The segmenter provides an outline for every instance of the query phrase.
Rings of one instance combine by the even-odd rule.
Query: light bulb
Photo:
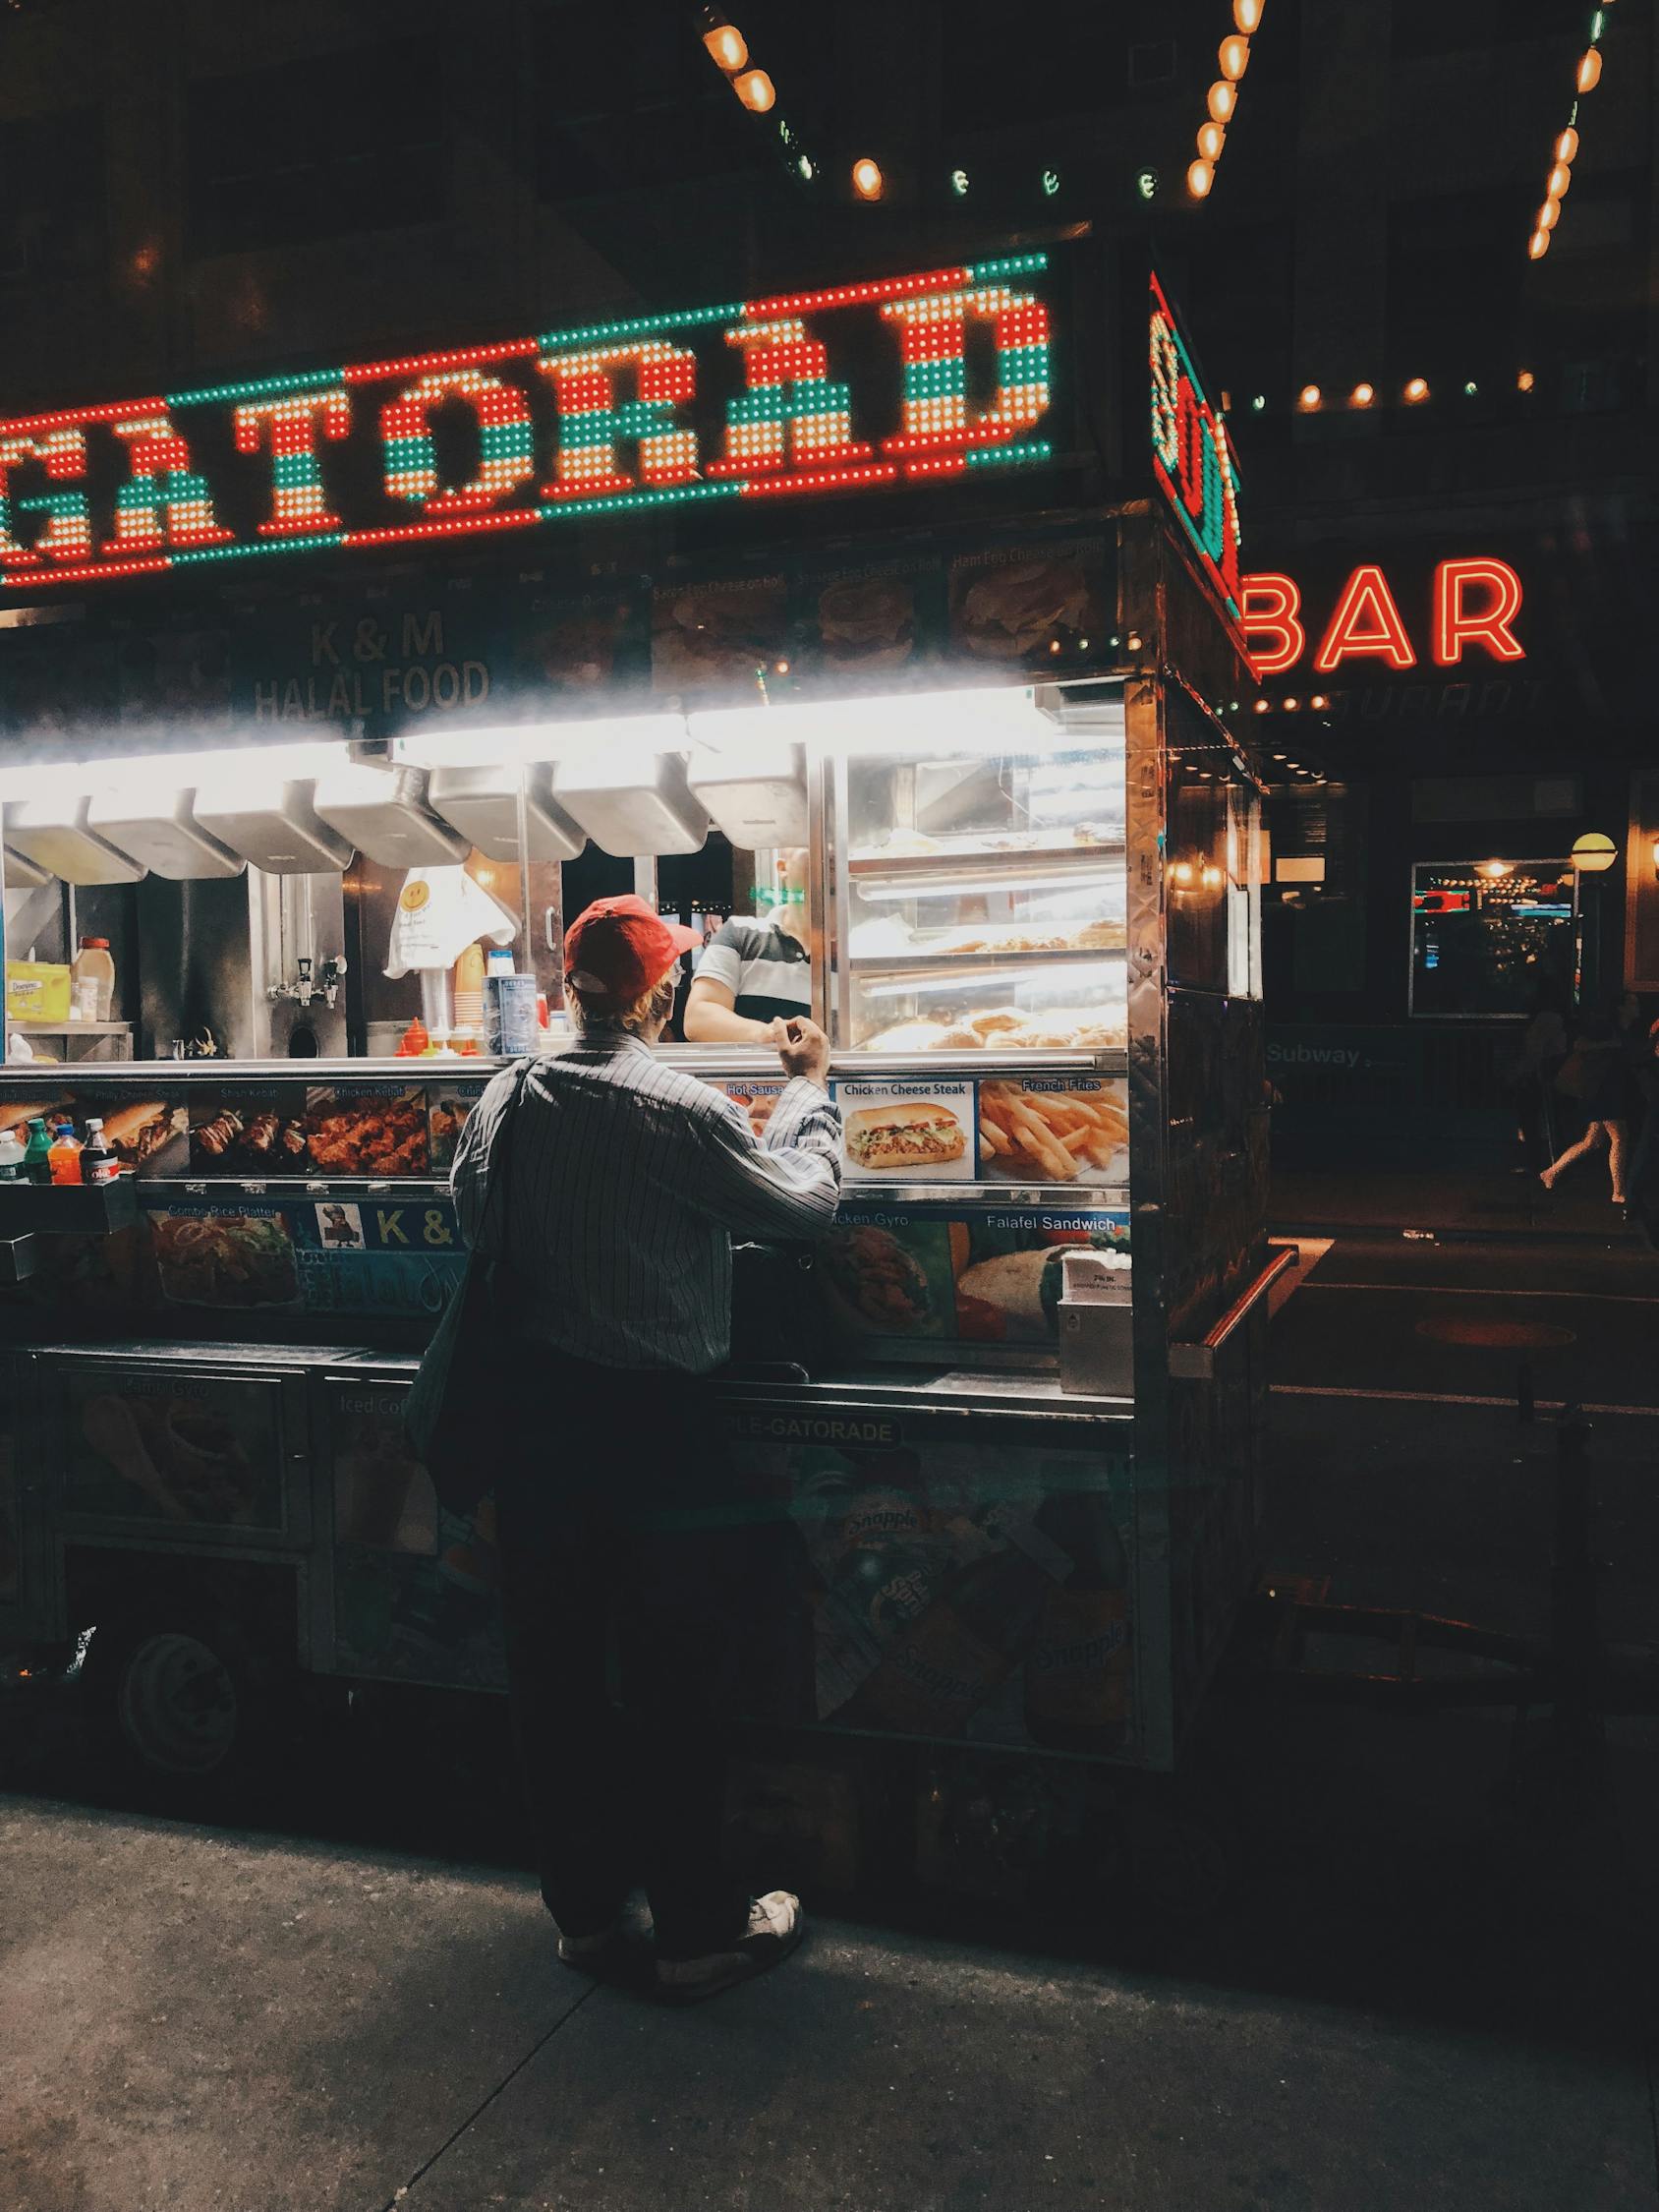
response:
[[[1590,92],[1599,84],[1602,72],[1602,57],[1599,48],[1592,46],[1586,49],[1579,61],[1576,78],[1576,89],[1581,94]]]
[[[949,182],[954,197],[965,198],[970,188],[970,179],[966,170],[958,167],[951,171]]]
[[[1560,205],[1558,201],[1547,199],[1538,209],[1535,219],[1535,229],[1548,231],[1554,228],[1560,216]]]
[[[1297,405],[1300,410],[1306,412],[1316,411],[1321,406],[1322,396],[1321,389],[1316,383],[1308,383],[1302,387],[1298,395]]]
[[[1223,40],[1218,51],[1218,63],[1223,78],[1235,83],[1242,78],[1248,65],[1250,47],[1247,37],[1234,34]]]
[[[1554,159],[1559,162],[1572,163],[1576,157],[1579,147],[1579,136],[1574,128],[1569,127],[1560,134],[1554,146]]]
[[[1528,369],[1523,369],[1517,373],[1516,383],[1516,388],[1523,393],[1531,392],[1535,386],[1535,374]]]
[[[1226,142],[1226,131],[1224,126],[1212,120],[1202,125],[1197,135],[1197,148],[1200,155],[1213,162],[1219,159]]]
[[[1403,388],[1403,396],[1408,403],[1416,404],[1426,399],[1429,394],[1429,387],[1426,379],[1420,377],[1414,377],[1406,382]]]
[[[748,57],[748,48],[740,31],[730,23],[719,23],[705,30],[703,41],[712,58],[724,73],[732,75],[743,69]]]
[[[1192,198],[1202,200],[1208,196],[1213,186],[1215,172],[1213,162],[1199,157],[1189,164],[1186,174],[1187,190]]]
[[[1234,85],[1225,80],[1219,80],[1210,86],[1207,97],[1208,113],[1213,120],[1225,124],[1230,120],[1236,106],[1237,94]]]
[[[851,182],[858,197],[868,202],[880,201],[885,191],[885,178],[879,165],[873,158],[866,156],[854,161],[851,173]]]
[[[1571,187],[1572,177],[1571,167],[1565,163],[1557,163],[1552,167],[1547,180],[1547,197],[1558,201],[1564,197]]]
[[[1255,32],[1262,19],[1265,0],[1234,0],[1233,11],[1234,21],[1238,30],[1246,34]]]
[[[1545,257],[1550,247],[1550,234],[1543,230],[1535,230],[1529,238],[1527,248],[1528,258],[1535,262]]]
[[[748,71],[733,80],[734,88],[742,103],[753,112],[762,113],[769,111],[775,103],[775,88],[769,75],[763,70],[756,69]]]
[[[1350,396],[1350,405],[1357,408],[1365,408],[1371,406],[1375,397],[1374,385],[1363,381],[1355,385]]]

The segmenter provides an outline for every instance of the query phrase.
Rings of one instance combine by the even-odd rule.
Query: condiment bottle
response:
[[[0,1133],[0,1182],[22,1182],[25,1178],[25,1147],[14,1129]]]
[[[99,1186],[114,1182],[120,1174],[120,1160],[105,1139],[102,1119],[88,1119],[87,1135],[80,1159],[81,1180],[88,1185]]]
[[[51,1140],[43,1118],[37,1117],[29,1121],[28,1141],[25,1156],[25,1178],[31,1183],[43,1185],[52,1182],[50,1159]]]
[[[115,971],[107,938],[86,936],[81,939],[80,948],[72,964],[72,989],[78,1019],[106,1022],[111,1020]],[[92,1013],[85,1013],[80,1010],[87,1002],[82,987],[88,984],[95,988]]]
[[[83,1181],[81,1141],[75,1137],[72,1125],[66,1122],[58,1125],[56,1139],[49,1147],[48,1156],[50,1181],[55,1185],[78,1185]]]

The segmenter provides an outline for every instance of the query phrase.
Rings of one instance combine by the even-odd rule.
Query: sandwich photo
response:
[[[9,1100],[0,1105],[0,1133],[15,1131],[21,1138],[27,1138],[29,1122],[34,1119],[48,1120],[69,1110],[74,1102],[66,1092],[54,1096],[22,1100]]]
[[[893,1101],[852,1111],[845,1118],[845,1143],[848,1162],[864,1170],[914,1168],[944,1164],[964,1157],[967,1136],[952,1109],[938,1101]]]
[[[161,1100],[145,1100],[119,1108],[103,1116],[105,1140],[124,1168],[141,1166],[168,1145],[184,1125],[185,1110],[182,1105]]]
[[[913,648],[915,610],[914,584],[907,578],[876,575],[840,579],[824,587],[819,596],[820,626],[826,660],[837,666],[897,667],[910,658]]]

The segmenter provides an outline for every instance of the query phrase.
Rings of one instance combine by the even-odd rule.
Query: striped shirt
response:
[[[724,924],[696,962],[695,978],[712,980],[732,992],[736,1014],[763,1022],[808,1013],[811,1001],[811,960],[806,946],[775,924],[735,915]]]
[[[527,1297],[523,1330],[528,1336],[603,1367],[708,1372],[730,1358],[731,1237],[818,1238],[833,1224],[840,1180],[840,1117],[825,1093],[804,1077],[788,1081],[760,1138],[741,1110],[695,1077],[659,1062],[647,1044],[626,1031],[601,1029],[569,1051],[533,1062],[515,1115],[506,1162],[506,1189],[491,1193],[488,1225],[481,1221],[489,1153],[511,1095],[516,1070],[498,1073],[463,1128],[450,1178],[461,1227],[468,1242],[508,1262]]]

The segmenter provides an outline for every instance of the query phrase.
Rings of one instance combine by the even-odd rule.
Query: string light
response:
[[[1403,388],[1403,397],[1408,404],[1419,404],[1429,397],[1429,386],[1426,379],[1419,376],[1408,379]]]
[[[1201,125],[1196,136],[1196,158],[1189,163],[1185,176],[1189,198],[1200,201],[1208,198],[1214,187],[1217,167],[1226,146],[1227,128],[1235,113],[1239,83],[1248,67],[1251,34],[1260,27],[1266,0],[1233,0],[1232,15],[1236,29],[1223,39],[1218,50],[1219,78],[1209,87],[1206,100],[1208,120]]]
[[[1371,383],[1363,381],[1355,385],[1350,396],[1350,405],[1355,408],[1363,409],[1372,405],[1375,397],[1374,387]]]
[[[886,187],[884,175],[878,163],[871,157],[863,156],[853,162],[850,181],[857,197],[866,202],[877,202],[883,198]]]
[[[1297,399],[1297,408],[1303,412],[1317,411],[1322,403],[1321,388],[1316,384],[1310,383],[1302,386]]]
[[[748,46],[742,34],[729,21],[717,16],[713,9],[704,9],[702,40],[711,57],[721,72],[729,77],[742,70],[748,58]]]
[[[1603,57],[1600,43],[1607,22],[1605,7],[1597,7],[1589,18],[1587,43],[1575,66],[1574,95],[1567,125],[1554,140],[1544,201],[1537,212],[1527,242],[1527,257],[1536,262],[1548,254],[1560,218],[1561,204],[1571,186],[1573,164],[1577,157],[1580,142],[1577,121],[1578,98],[1594,90],[1602,77]]]
[[[769,74],[763,70],[756,69],[745,72],[733,81],[733,87],[743,105],[753,113],[768,113],[775,105],[776,96],[775,87]]]

